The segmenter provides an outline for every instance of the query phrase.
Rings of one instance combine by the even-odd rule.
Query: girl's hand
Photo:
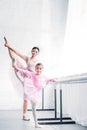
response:
[[[57,81],[56,77],[55,79],[50,79],[50,82],[57,82]]]

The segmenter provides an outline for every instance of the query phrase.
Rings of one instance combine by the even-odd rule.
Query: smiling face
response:
[[[38,49],[32,49],[32,51],[31,52],[33,57],[37,56],[39,52]]]
[[[38,47],[33,47],[31,51],[32,55],[32,57],[34,57],[38,55],[39,51],[40,51]]]
[[[36,74],[39,75],[42,73],[43,69],[43,65],[40,63],[38,63],[35,68]]]

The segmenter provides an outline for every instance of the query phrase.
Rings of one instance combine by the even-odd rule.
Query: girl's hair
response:
[[[32,50],[37,49],[39,53],[40,49],[37,47],[33,47]]]
[[[35,67],[39,66],[39,65],[43,66],[43,64],[41,63],[37,63]]]

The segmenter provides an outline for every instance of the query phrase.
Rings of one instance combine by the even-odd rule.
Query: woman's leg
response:
[[[12,64],[13,68],[15,63],[18,67],[22,68],[23,67],[17,59],[16,60],[15,53],[13,51],[8,48],[9,55],[12,61]],[[23,105],[23,120],[27,121],[31,120],[26,118],[26,114],[27,110],[28,102],[27,100],[24,100]],[[18,76],[15,70],[15,73],[18,79],[20,79]],[[7,41],[5,41],[5,44],[7,44]],[[20,80],[20,81],[21,81],[22,80]]]
[[[18,67],[21,67],[18,60],[15,58],[15,55],[13,51],[8,48],[9,55],[12,61],[12,65],[13,67],[15,63]],[[26,118],[26,114],[27,110],[28,102],[27,100],[24,100],[23,105],[23,120],[28,121],[30,120]],[[15,72],[17,77],[18,77],[16,72]]]
[[[9,47],[8,49],[9,55],[12,61],[13,62],[15,58],[14,53]],[[6,38],[5,36],[4,38],[5,42],[4,47],[5,45],[5,48],[8,43],[7,39]]]
[[[26,117],[26,116],[28,104],[28,101],[26,100],[24,100],[23,105],[23,120],[27,121],[31,120]]]

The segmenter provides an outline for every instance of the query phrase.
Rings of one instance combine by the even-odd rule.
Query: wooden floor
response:
[[[49,130],[87,130],[87,127],[84,127],[80,125],[76,124],[63,124],[51,125],[53,124],[49,125],[43,125],[43,128],[35,128],[34,126],[34,122],[32,116],[32,112],[30,111],[28,111],[28,115],[26,116],[29,116],[30,120],[31,121],[23,121],[22,118],[22,111],[20,110],[0,110],[0,130],[28,130],[32,129],[33,130],[37,129],[38,130],[38,129]],[[53,113],[51,112],[37,111],[37,114],[38,118],[43,118],[41,117],[45,118],[52,117],[53,115]]]

